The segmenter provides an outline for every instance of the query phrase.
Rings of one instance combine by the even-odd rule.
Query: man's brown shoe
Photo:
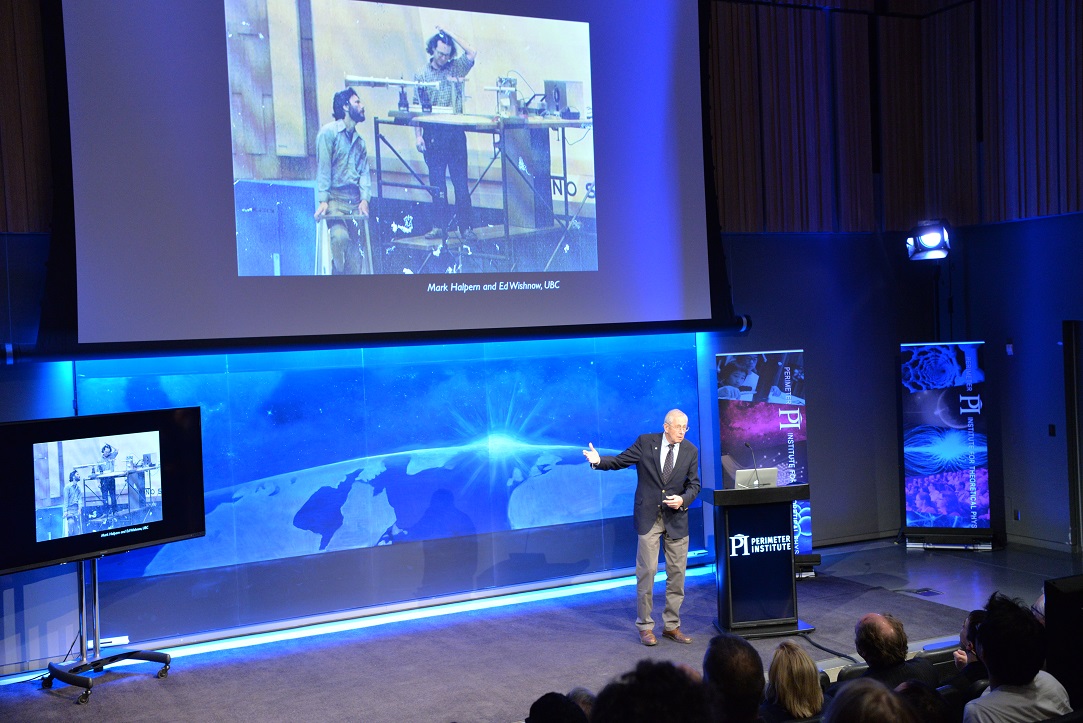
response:
[[[657,639],[652,630],[640,630],[639,633],[642,643],[647,646],[653,646],[657,644]]]
[[[692,639],[681,632],[679,627],[671,630],[667,630],[663,631],[663,637],[667,638],[679,643],[688,644],[692,644]]]

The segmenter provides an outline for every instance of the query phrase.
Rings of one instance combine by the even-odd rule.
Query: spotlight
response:
[[[935,260],[945,258],[948,254],[950,248],[948,227],[943,220],[920,221],[910,232],[906,242],[909,259],[914,261],[923,260]]]

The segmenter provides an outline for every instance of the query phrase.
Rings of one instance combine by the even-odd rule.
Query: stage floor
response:
[[[922,595],[926,599],[966,611],[983,607],[992,591],[997,591],[1032,603],[1042,591],[1044,580],[1083,573],[1083,556],[1072,556],[1069,552],[1015,545],[1001,550],[983,551],[948,550],[944,549],[926,550],[909,549],[890,540],[883,540],[816,549],[823,559],[816,569],[818,574],[829,575],[908,594],[910,590],[930,590]]]

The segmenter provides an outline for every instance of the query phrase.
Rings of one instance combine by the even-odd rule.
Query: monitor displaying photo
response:
[[[0,423],[0,455],[7,461],[4,505],[0,505],[0,574],[96,557],[205,535],[205,520],[201,414],[198,406],[167,409]]]

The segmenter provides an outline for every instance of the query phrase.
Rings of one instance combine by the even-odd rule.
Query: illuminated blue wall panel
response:
[[[636,539],[630,521],[635,471],[595,472],[584,462],[581,451],[589,441],[605,453],[618,453],[644,431],[657,431],[667,410],[680,406],[698,430],[695,337],[690,335],[453,345],[81,362],[76,365],[80,414],[188,405],[200,405],[203,418],[207,537],[107,558],[101,564],[103,619],[107,634],[149,640],[575,575],[632,566]],[[703,549],[702,525],[696,525],[692,548]]]

